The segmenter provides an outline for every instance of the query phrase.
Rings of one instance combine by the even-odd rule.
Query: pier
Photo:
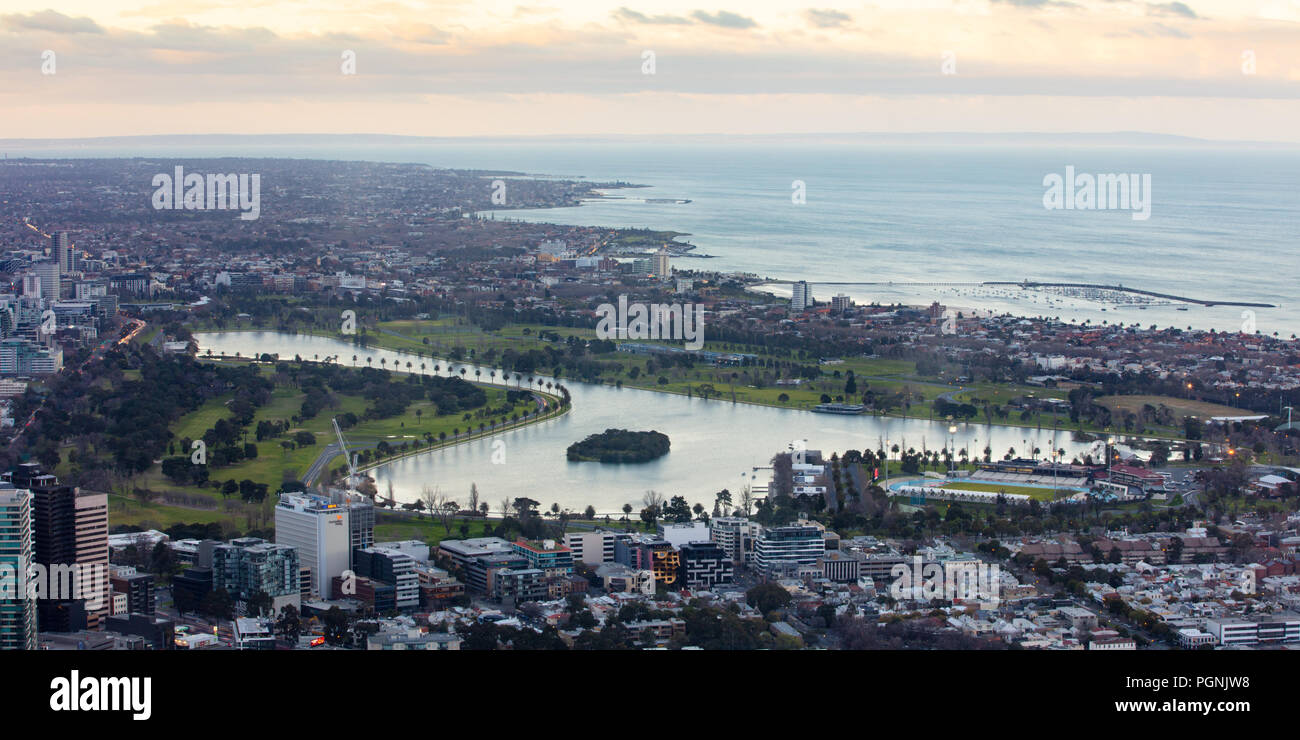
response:
[[[1049,288],[1080,288],[1127,293],[1152,297],[1177,302],[1201,305],[1206,307],[1223,306],[1257,308],[1277,308],[1274,304],[1254,302],[1200,299],[1116,285],[1082,283],[1044,282],[1024,281],[941,282],[852,281],[844,282],[805,281],[811,286],[882,286],[953,287],[994,287]],[[758,283],[756,287],[767,285],[791,285],[802,281],[784,280],[769,280]]]

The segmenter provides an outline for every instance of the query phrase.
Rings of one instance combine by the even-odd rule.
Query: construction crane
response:
[[[358,474],[351,455],[348,451],[347,446],[336,418],[332,418],[331,421],[339,443],[342,452],[346,460],[349,472],[349,476],[347,480],[346,487],[349,493],[356,493],[356,487],[355,482],[358,478]]]

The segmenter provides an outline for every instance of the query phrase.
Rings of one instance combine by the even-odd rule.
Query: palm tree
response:
[[[372,366],[373,358],[371,357],[367,357],[366,359],[368,366]]]

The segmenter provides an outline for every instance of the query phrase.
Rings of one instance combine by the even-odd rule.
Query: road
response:
[[[119,339],[106,339],[96,346],[82,363],[75,369],[80,372],[92,361],[100,359],[109,347],[128,343],[137,337],[142,330],[147,326],[146,322],[138,319],[130,319],[134,327]],[[34,422],[37,415],[44,407],[44,400],[32,413],[9,441],[10,446],[16,443],[30,427]],[[64,368],[65,373],[69,368]]]

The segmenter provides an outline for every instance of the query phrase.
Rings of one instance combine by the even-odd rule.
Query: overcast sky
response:
[[[688,133],[1144,131],[1220,139],[1300,142],[1300,0],[1188,0],[1184,2],[1130,2],[1126,0],[922,0],[863,3],[708,0],[722,5],[666,0],[581,1],[529,4],[491,0],[243,0],[65,0],[55,10],[12,0],[0,0],[0,138],[223,133],[378,133],[441,136]],[[354,52],[356,75],[343,74],[344,51]],[[653,52],[654,74],[646,74],[646,52]]]

